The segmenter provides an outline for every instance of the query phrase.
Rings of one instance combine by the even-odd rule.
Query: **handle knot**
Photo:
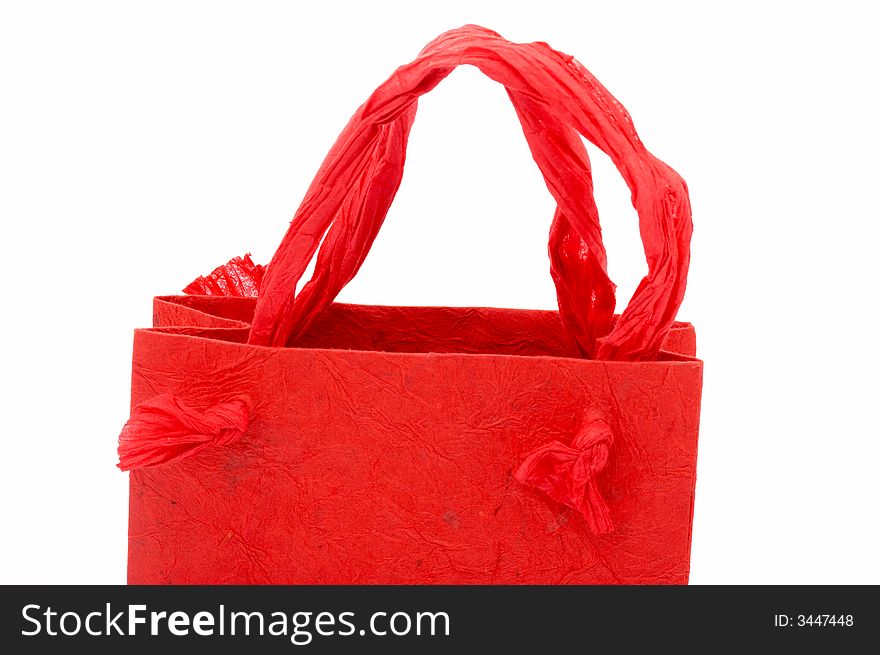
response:
[[[119,460],[118,467],[124,471],[155,466],[192,456],[209,447],[229,445],[240,439],[248,427],[249,407],[245,400],[239,399],[217,403],[203,410],[193,408],[174,395],[165,393],[135,406],[120,434],[118,448]]]
[[[596,475],[606,466],[613,437],[610,427],[604,421],[595,420],[588,423],[576,436],[570,446],[555,440],[540,447],[528,454],[512,475],[520,482],[538,489],[555,501],[566,505],[582,514],[590,530],[597,534],[604,534],[614,530],[607,506],[597,486]]]

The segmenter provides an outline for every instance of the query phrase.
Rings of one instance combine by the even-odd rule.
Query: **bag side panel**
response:
[[[215,313],[216,307],[210,306],[200,302],[189,303],[181,302],[189,297],[157,297],[153,299],[153,327],[168,327],[177,326],[218,328],[234,328],[249,327],[249,323]]]

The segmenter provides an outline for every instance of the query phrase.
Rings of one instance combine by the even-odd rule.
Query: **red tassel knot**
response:
[[[514,478],[543,492],[555,501],[566,505],[581,513],[591,531],[598,534],[610,533],[613,529],[607,506],[597,486],[596,476],[606,465],[613,436],[609,426],[603,421],[589,422],[577,435],[570,446],[557,441],[552,441],[529,453],[513,474]]]
[[[119,437],[119,468],[124,471],[155,466],[194,455],[209,447],[228,445],[240,439],[248,425],[249,409],[247,403],[240,399],[216,404],[204,410],[199,410],[186,405],[178,397],[166,393],[137,405],[133,410]]]

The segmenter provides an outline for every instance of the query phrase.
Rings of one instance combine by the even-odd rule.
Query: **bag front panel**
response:
[[[136,333],[133,372],[133,405],[168,391],[192,404],[247,395],[251,405],[250,427],[239,442],[160,466],[131,472],[129,582],[138,583],[682,583],[687,582],[702,364],[696,360],[625,363],[541,357],[412,354],[264,348],[142,329]],[[609,460],[597,479],[615,527],[609,534],[593,535],[579,513],[518,482],[511,473],[528,453],[552,440],[567,444],[589,416],[607,421],[614,434]]]

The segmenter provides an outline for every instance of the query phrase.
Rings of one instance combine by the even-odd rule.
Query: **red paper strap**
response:
[[[327,305],[358,269],[399,185],[403,156],[396,148],[402,148],[418,97],[432,89],[458,65],[472,64],[506,87],[523,121],[536,160],[565,217],[554,228],[570,234],[564,256],[553,259],[562,316],[585,355],[599,359],[640,360],[653,359],[672,324],[684,293],[692,227],[687,188],[679,176],[645,150],[626,111],[577,61],[542,44],[514,44],[483,28],[469,26],[443,34],[413,62],[397,70],[355,113],[326,158],[269,267],[256,308],[250,344],[284,346]],[[588,210],[577,205],[591,203],[582,190],[590,181],[575,185],[573,172],[580,170],[567,130],[574,128],[609,155],[632,191],[649,269],[625,311],[608,334],[614,287],[603,283],[604,255]],[[321,248],[316,269],[315,290],[296,294],[295,288],[326,232],[329,238]],[[584,265],[582,249],[596,258],[594,264]],[[567,277],[577,271],[578,279]]]
[[[119,468],[124,471],[155,466],[195,455],[208,447],[228,445],[240,439],[248,426],[249,410],[248,404],[241,399],[218,403],[204,410],[199,410],[187,405],[176,396],[166,393],[135,406],[119,437]]]
[[[571,507],[582,514],[590,530],[597,534],[604,534],[613,530],[607,506],[597,486],[596,476],[606,465],[613,436],[609,426],[601,421],[593,421],[580,431],[570,446],[555,440],[538,448],[527,456],[513,474],[514,478],[545,493],[553,500]]]
[[[606,272],[606,258],[593,191],[589,158],[578,133],[557,119],[542,103],[508,88],[508,94],[520,120],[528,144],[557,206],[550,232],[548,248],[551,262],[551,271],[556,287],[561,320],[585,356],[594,357],[597,340],[610,331],[615,302],[614,287]],[[416,114],[417,102],[393,121],[380,127],[380,133],[357,183],[348,188],[344,205],[327,231],[319,250],[314,273],[295,299],[293,309],[286,321],[291,325],[286,343],[293,344],[306,332],[360,268],[380,228],[401,181],[409,132]],[[303,271],[313,253],[314,241],[307,232],[296,234],[290,268]],[[443,49],[443,36],[422,50],[420,57],[430,57]],[[585,234],[583,238],[575,229],[574,224]]]

